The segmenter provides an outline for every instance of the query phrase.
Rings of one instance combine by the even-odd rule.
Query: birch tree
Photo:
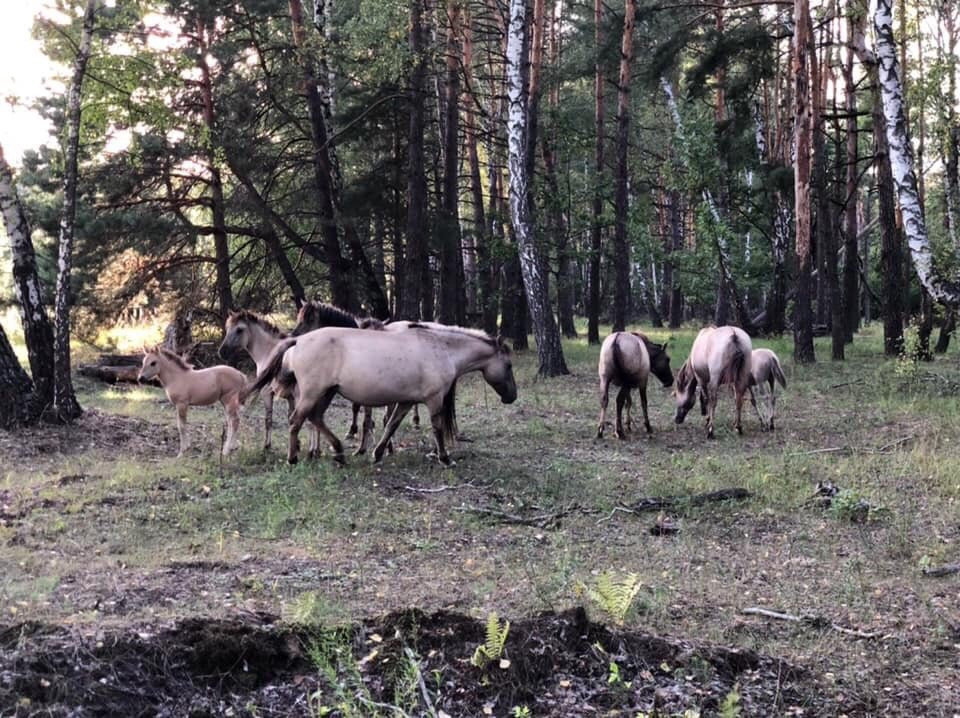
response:
[[[510,213],[517,244],[523,280],[537,346],[540,376],[553,376],[569,373],[565,363],[559,332],[550,307],[548,277],[544,260],[536,243],[534,219],[530,191],[530,177],[527,170],[528,146],[528,115],[523,68],[527,29],[525,0],[510,0],[506,59],[507,65],[509,110],[507,124]]]
[[[960,306],[960,283],[940,277],[933,265],[931,248],[919,196],[912,147],[907,129],[900,67],[893,35],[892,0],[877,0],[874,22],[879,80],[893,180],[898,199],[909,249],[919,281],[933,299],[952,307]]]
[[[26,215],[17,192],[11,168],[5,159],[2,146],[0,146],[0,208],[11,248],[14,285],[29,358],[30,367],[36,398],[45,408],[53,403],[54,371],[53,332],[44,303],[42,288],[38,277],[36,256]]]
[[[77,186],[79,137],[81,114],[81,91],[90,54],[97,6],[97,0],[88,0],[85,10],[80,41],[74,61],[73,71],[68,93],[66,115],[66,143],[64,150],[63,208],[60,221],[58,259],[58,272],[56,284],[54,352],[54,392],[53,413],[58,420],[68,422],[83,414],[72,385],[70,352],[70,312],[71,296],[70,283],[74,244]]]

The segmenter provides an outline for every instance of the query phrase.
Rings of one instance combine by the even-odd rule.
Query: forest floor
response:
[[[535,352],[516,358],[519,400],[507,407],[475,376],[458,391],[458,419],[463,438],[451,451],[456,466],[444,469],[429,455],[430,431],[403,424],[395,454],[376,467],[359,456],[337,469],[329,456],[289,468],[283,461],[287,438],[279,408],[273,452],[263,453],[261,403],[246,408],[240,451],[222,463],[218,458],[223,414],[211,408],[190,410],[194,450],[178,461],[174,411],[159,390],[77,381],[87,414],[73,426],[35,428],[0,438],[0,715],[250,715],[517,716],[657,715],[960,716],[960,573],[934,576],[928,570],[960,561],[960,362],[955,351],[929,365],[883,360],[875,326],[858,335],[845,362],[829,362],[829,340],[817,340],[818,364],[794,366],[788,341],[756,341],[779,352],[790,383],[779,399],[777,431],[764,433],[751,410],[742,438],[731,429],[732,401],[726,393],[719,404],[717,440],[707,442],[696,410],[682,426],[673,424],[673,398],[658,384],[650,389],[652,433],[597,441],[596,349],[579,340],[565,343],[571,376],[537,382]],[[470,663],[493,612],[510,622],[505,644],[483,668]],[[675,370],[686,356],[694,331],[663,332]],[[747,489],[748,498],[702,502],[683,499],[728,487]],[[680,497],[660,512],[614,510],[654,497]],[[328,424],[344,436],[347,406],[337,402]],[[796,622],[743,611],[753,607],[794,615]],[[815,495],[821,482],[840,489],[829,501]],[[616,591],[637,596],[625,613]]]

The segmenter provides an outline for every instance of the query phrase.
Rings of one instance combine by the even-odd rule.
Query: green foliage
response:
[[[638,573],[628,573],[621,577],[611,572],[604,572],[597,579],[594,585],[586,588],[587,595],[599,609],[611,617],[617,625],[623,625],[643,584]]]
[[[741,697],[739,691],[739,685],[737,684],[731,690],[720,704],[719,709],[719,715],[723,718],[737,718],[742,714]]]
[[[510,622],[506,620],[501,623],[496,612],[491,612],[488,616],[485,628],[485,642],[477,647],[471,659],[471,664],[484,670],[491,662],[501,658],[509,631]]]

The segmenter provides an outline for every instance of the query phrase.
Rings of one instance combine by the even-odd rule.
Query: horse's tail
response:
[[[618,343],[619,337],[619,333],[614,335],[612,347],[612,355],[613,367],[621,386],[628,386],[629,382],[629,375],[626,369],[623,359],[623,355]]]
[[[747,354],[739,342],[738,337],[734,333],[732,340],[734,346],[733,355],[727,364],[719,384],[729,383],[737,387],[749,385],[752,375],[748,375],[746,383],[741,383],[741,376],[744,370],[746,361]]]
[[[297,338],[288,338],[277,344],[272,353],[265,369],[257,375],[253,383],[245,387],[241,392],[239,396],[240,403],[244,403],[251,394],[258,392],[269,383],[278,375],[282,367],[283,360],[285,353],[297,343]]]
[[[778,358],[773,356],[772,371],[775,378],[785,390],[787,386],[787,382]]]
[[[449,389],[443,398],[441,410],[441,429],[444,439],[451,442],[456,440],[458,434],[455,409],[455,401],[457,380],[455,378]]]

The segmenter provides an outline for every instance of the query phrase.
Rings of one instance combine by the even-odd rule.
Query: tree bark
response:
[[[287,285],[290,290],[295,307],[300,307],[306,300],[306,292],[282,246],[280,239],[272,225],[265,223],[263,230],[263,240],[273,261],[277,266]]]
[[[589,344],[599,344],[600,284],[600,266],[602,254],[602,232],[605,164],[604,157],[605,136],[604,75],[601,57],[603,9],[603,0],[594,0],[595,66],[594,91],[595,107],[595,153],[594,176],[593,213],[591,229],[587,311]]]
[[[82,86],[90,54],[97,4],[97,0],[88,0],[85,10],[80,42],[75,59],[71,82],[68,93],[66,115],[66,143],[64,149],[63,207],[59,230],[58,270],[56,289],[54,333],[54,399],[52,412],[57,421],[68,422],[82,415],[82,410],[76,398],[71,376],[70,327],[70,306],[72,302],[70,283],[75,229],[79,139],[81,112]]]
[[[29,377],[22,368],[2,326],[0,326],[0,429],[8,430],[35,421],[42,409],[42,403],[33,395],[33,385]]]
[[[311,129],[311,138],[314,150],[313,165],[324,250],[330,278],[331,300],[333,304],[348,309],[356,309],[356,302],[350,279],[351,275],[349,264],[342,254],[336,220],[334,173],[328,148],[328,137],[322,99],[313,62],[305,47],[305,35],[301,0],[288,0],[294,45],[298,52]]]
[[[406,229],[406,254],[403,281],[403,299],[402,318],[415,320],[423,318],[422,307],[425,293],[432,293],[432,286],[424,286],[424,280],[429,278],[427,219],[426,215],[427,193],[424,159],[424,89],[427,67],[427,55],[423,35],[423,0],[412,0],[409,35],[409,45],[414,64],[409,83],[409,97],[408,166],[407,187],[408,203]]]
[[[846,183],[844,213],[844,229],[845,233],[843,279],[843,302],[845,313],[845,340],[848,344],[853,341],[853,335],[859,328],[860,315],[859,306],[859,272],[857,203],[859,172],[858,174],[858,135],[856,89],[853,70],[854,52],[853,46],[848,44],[843,73],[845,84],[845,110],[848,115],[846,122]],[[853,36],[854,21],[852,14],[856,8],[850,7],[847,11],[852,15],[848,19],[848,38]]]
[[[197,21],[195,29],[199,40],[199,50],[197,60],[201,77],[199,85],[202,99],[202,113],[206,130],[205,147],[207,170],[210,176],[209,180],[215,259],[215,283],[220,315],[223,320],[233,308],[233,299],[230,270],[230,254],[226,224],[226,212],[222,178],[217,156],[218,144],[217,139],[219,135],[216,120],[213,92],[213,82],[208,60],[212,21],[202,18]]]
[[[677,190],[671,190],[669,194],[670,230],[670,239],[672,251],[679,251],[683,249],[683,212],[681,196]],[[673,273],[670,289],[669,320],[669,327],[673,329],[679,328],[683,321],[683,298],[682,291],[676,278],[676,273]]]
[[[28,353],[36,400],[43,403],[43,409],[53,404],[54,375],[54,348],[53,331],[44,304],[42,286],[38,277],[36,257],[28,222],[14,183],[12,169],[6,161],[0,145],[0,208],[11,247],[13,280]]]
[[[874,24],[877,40],[878,75],[880,84],[891,168],[909,248],[918,279],[933,299],[953,307],[960,305],[960,283],[940,277],[933,265],[931,248],[918,193],[912,148],[907,129],[900,69],[892,29],[892,0],[877,0]]]
[[[508,134],[511,218],[517,241],[519,259],[537,346],[540,376],[554,376],[568,373],[563,354],[560,336],[550,306],[546,268],[534,235],[534,221],[532,204],[530,200],[530,178],[527,171],[528,143],[530,139],[528,131],[528,108],[525,95],[523,69],[525,40],[527,33],[525,0],[510,0],[510,17],[507,50],[507,66],[509,109]]]
[[[796,151],[795,184],[796,253],[798,265],[797,289],[795,303],[794,330],[794,358],[799,363],[811,363],[815,361],[813,338],[813,319],[811,303],[811,220],[810,183],[812,126],[810,74],[808,64],[812,33],[808,0],[794,0],[794,42],[793,65],[794,101],[794,126]]]
[[[440,297],[439,318],[442,323],[465,325],[466,302],[459,218],[459,149],[460,41],[459,37],[462,9],[459,0],[448,0],[446,13],[448,22],[446,48],[446,64],[444,96],[443,152],[444,168],[443,193],[440,216],[441,247],[440,256]]]
[[[628,216],[629,212],[628,183],[629,168],[628,164],[630,104],[629,99],[635,16],[635,0],[625,0],[625,16],[621,47],[618,87],[617,120],[617,165],[615,203],[615,227],[613,243],[614,255],[614,299],[612,309],[612,331],[624,331],[631,311],[630,270],[630,256],[628,238]]]

